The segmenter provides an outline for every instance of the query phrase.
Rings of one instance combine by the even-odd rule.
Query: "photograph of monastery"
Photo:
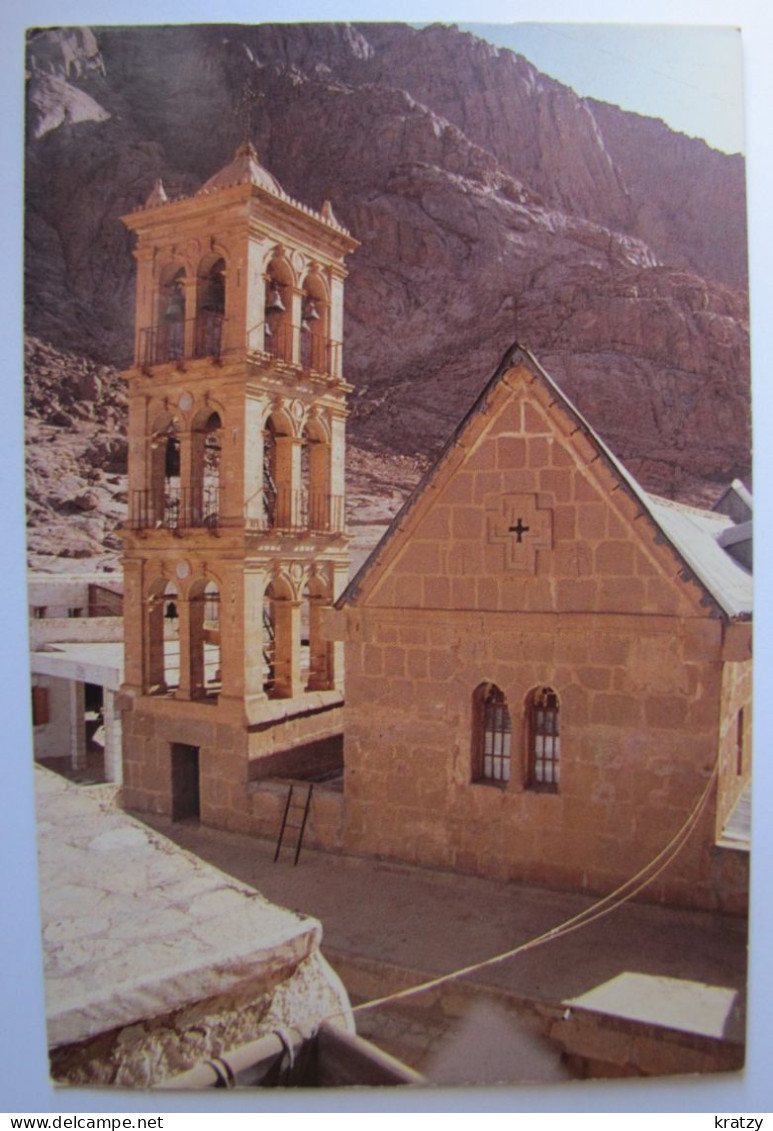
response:
[[[585,95],[529,60],[542,42],[533,26],[496,29],[371,23],[34,29],[27,40],[25,357],[31,691],[49,1058],[56,1084],[159,1088],[526,1084],[742,1071],[744,1061],[752,747],[752,484],[743,140],[712,142],[640,110]],[[740,98],[740,37],[729,28],[669,29],[686,58],[718,54]],[[592,70],[600,48],[570,25],[565,31]],[[617,29],[642,40],[665,29]]]

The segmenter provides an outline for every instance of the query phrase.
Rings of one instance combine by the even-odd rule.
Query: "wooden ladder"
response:
[[[292,829],[297,831],[297,840],[294,845],[289,844],[296,849],[293,864],[297,865],[311,803],[313,788],[313,783],[309,783],[308,786],[291,784],[288,793],[274,858],[274,862],[278,861],[287,830]],[[297,800],[293,801],[296,788],[298,792]],[[303,789],[306,788],[306,794],[303,798]]]

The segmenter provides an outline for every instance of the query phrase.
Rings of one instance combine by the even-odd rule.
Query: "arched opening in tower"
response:
[[[159,311],[156,348],[153,361],[160,363],[182,359],[185,352],[185,269],[179,268],[176,273],[162,283],[159,295]]]
[[[301,364],[303,368],[321,373],[329,372],[327,353],[328,329],[328,305],[321,280],[314,273],[310,273],[304,282],[301,303],[301,332],[300,336]]]
[[[226,309],[226,299],[225,260],[221,257],[213,261],[204,259],[197,277],[197,304],[195,334],[195,356],[219,358],[222,352],[222,343]]]
[[[292,279],[290,269],[283,260],[276,258],[269,265],[265,280],[264,351],[273,357],[290,363],[293,359],[292,324],[290,306],[290,298]]]
[[[212,579],[201,579],[191,587],[189,599],[189,623],[190,643],[189,650],[191,670],[190,675],[191,698],[217,698],[222,686],[221,664],[220,593],[217,585]]]
[[[179,598],[177,586],[161,578],[151,587],[147,609],[147,620],[145,637],[146,689],[148,694],[164,695],[179,688],[180,678]]]

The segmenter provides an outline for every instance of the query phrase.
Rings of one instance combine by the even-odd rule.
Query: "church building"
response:
[[[736,817],[749,795],[751,722],[751,576],[747,568],[751,498],[738,482],[713,513],[647,495],[526,349],[514,346],[375,551],[336,603],[334,632],[346,642],[345,781],[347,850],[494,878],[606,894],[650,866],[645,898],[687,907],[744,911],[748,884],[748,836]]]
[[[321,633],[321,618],[347,583],[349,560],[344,524],[346,386],[342,369],[344,259],[357,245],[324,202],[320,213],[290,198],[245,142],[230,162],[193,195],[169,201],[160,181],[144,206],[123,219],[136,238],[137,285],[134,365],[126,372],[129,406],[129,515],[124,531],[125,670],[123,692],[124,806],[254,832],[251,789],[276,770],[277,757],[288,775],[341,764],[342,645],[330,643]]]
[[[605,894],[657,861],[646,897],[688,907],[742,911],[747,897],[751,711],[751,496],[735,483],[711,513],[647,495],[527,351],[514,346],[376,550],[351,583],[344,511],[346,385],[342,368],[344,260],[358,246],[324,202],[320,213],[290,198],[247,143],[194,195],[169,201],[161,183],[124,222],[136,236],[137,286],[134,364],[126,371],[129,406],[129,514],[124,531],[123,805],[276,838],[292,781],[308,783],[306,844],[495,878]]]

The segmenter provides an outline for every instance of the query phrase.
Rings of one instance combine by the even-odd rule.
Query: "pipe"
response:
[[[253,1069],[265,1061],[267,1070],[274,1061],[285,1053],[289,1053],[291,1064],[304,1039],[298,1029],[291,1028],[284,1030],[276,1030],[244,1045],[230,1051],[226,1055],[202,1062],[187,1071],[165,1079],[155,1086],[160,1090],[183,1090],[216,1087],[235,1087],[237,1076],[249,1069]]]

